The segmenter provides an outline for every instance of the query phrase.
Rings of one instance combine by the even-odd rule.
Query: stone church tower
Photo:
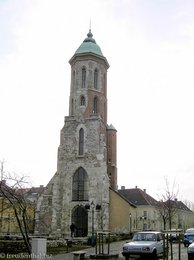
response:
[[[109,67],[108,61],[103,55],[100,48],[96,43],[90,30],[86,38],[77,50],[69,62],[71,66],[71,78],[69,104],[69,115],[65,117],[65,122],[60,134],[60,144],[58,150],[57,167],[57,171],[46,187],[43,193],[39,198],[37,205],[35,229],[37,233],[51,235],[60,235],[65,236],[70,234],[70,226],[73,222],[76,226],[76,236],[81,237],[89,236],[95,230],[109,230],[109,188],[117,189],[116,140],[116,129],[111,125],[107,126],[107,71]]]

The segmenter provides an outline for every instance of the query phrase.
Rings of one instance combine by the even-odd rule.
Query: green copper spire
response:
[[[102,52],[100,48],[96,43],[95,39],[93,39],[93,34],[91,33],[91,29],[90,29],[87,35],[87,37],[76,51],[75,54],[88,53],[93,53],[98,55],[103,56]]]

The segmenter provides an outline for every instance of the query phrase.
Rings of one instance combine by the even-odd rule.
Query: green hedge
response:
[[[1,240],[0,243],[0,252],[6,254],[13,254],[24,253],[26,252],[26,248],[24,242],[22,241],[5,241]]]

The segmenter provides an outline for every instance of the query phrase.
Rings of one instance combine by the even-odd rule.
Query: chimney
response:
[[[144,189],[143,190],[146,194],[146,189]]]
[[[135,187],[137,190],[137,185]]]
[[[4,185],[6,185],[6,180],[1,180],[1,184]]]
[[[125,186],[121,186],[121,190],[125,190]]]

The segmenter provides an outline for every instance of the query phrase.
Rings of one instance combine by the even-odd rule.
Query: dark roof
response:
[[[41,194],[43,192],[44,188],[44,187],[45,186],[41,185],[38,187],[32,187],[27,190],[27,194],[29,195],[33,194],[31,195],[36,194]]]
[[[3,181],[0,181],[0,197],[4,197],[4,195],[8,195],[9,197],[9,193],[13,194],[15,191],[13,188],[7,185],[5,180],[1,180]]]
[[[193,211],[189,209],[182,201],[175,200],[168,200],[164,202],[160,202],[160,203],[164,203],[163,204],[168,206],[169,202],[170,201],[170,203],[171,207],[181,210],[192,212]]]
[[[121,194],[117,191],[110,187],[110,191],[111,190],[114,192],[120,197],[133,207],[136,208],[136,205],[132,203],[128,200]]]
[[[130,202],[133,204],[138,206],[143,205],[158,206],[158,201],[153,198],[144,191],[138,188],[133,188],[131,189],[124,189],[118,190],[119,194],[120,194],[124,197]]]
[[[17,189],[17,193],[24,197],[25,199],[34,203],[42,193],[44,191],[44,187],[45,186],[41,185],[39,187],[23,188]]]

